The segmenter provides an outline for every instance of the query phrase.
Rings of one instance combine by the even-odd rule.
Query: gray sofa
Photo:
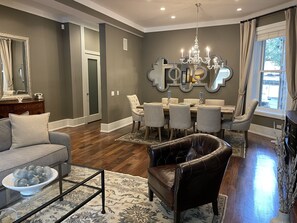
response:
[[[4,119],[0,119],[0,190],[0,208],[6,203],[6,196],[5,189],[2,185],[2,181],[4,177],[13,172],[15,169],[20,168],[27,166],[31,164],[43,166],[51,166],[57,163],[62,163],[62,174],[67,175],[71,170],[70,166],[71,156],[71,149],[70,138],[68,134],[57,132],[49,132],[49,139],[50,143],[39,144],[35,144],[15,149],[11,149],[12,141],[12,133],[10,119],[6,118]]]

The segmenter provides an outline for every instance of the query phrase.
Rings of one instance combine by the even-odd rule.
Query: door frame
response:
[[[85,50],[83,57],[83,99],[84,115],[85,123],[88,123],[102,119],[102,114],[101,85],[101,76],[100,57],[100,53],[98,52]],[[88,69],[88,60],[90,59],[97,60],[97,66],[98,94],[98,113],[90,115],[89,112],[89,90]]]

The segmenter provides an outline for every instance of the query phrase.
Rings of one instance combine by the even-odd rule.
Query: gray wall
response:
[[[63,38],[59,23],[30,14],[16,10],[0,5],[0,32],[15,35],[29,37],[30,62],[31,72],[31,84],[33,93],[38,92],[44,93],[46,110],[51,112],[50,121],[62,119],[67,117],[67,113],[65,113],[66,107],[64,102],[65,98],[61,95],[65,94],[64,87],[66,85],[65,78],[63,74],[63,50],[62,46]]]
[[[143,42],[142,38],[109,25],[105,24],[99,24],[100,42],[101,73],[102,91],[102,100],[103,104],[102,113],[103,118],[102,119],[103,123],[109,123],[131,116],[131,113],[126,95],[131,94],[136,94],[138,95],[143,91],[141,83],[143,80],[141,76],[142,72],[142,59],[143,49],[142,51]],[[123,38],[128,39],[128,51],[123,51]],[[120,91],[120,95],[111,96],[111,91],[115,91]]]
[[[85,49],[91,51],[99,52],[100,51],[99,40],[99,33],[100,32],[96,31],[86,28],[84,28],[85,40]]]
[[[233,77],[226,83],[226,87],[221,87],[219,91],[215,93],[209,93],[202,87],[194,87],[192,91],[188,93],[184,93],[177,87],[170,87],[172,97],[178,97],[181,101],[185,98],[198,98],[200,90],[204,92],[206,98],[220,98],[225,99],[227,104],[235,104],[237,99],[238,80],[239,62],[239,24],[235,25],[215,26],[213,27],[199,28],[199,43],[201,54],[201,56],[206,56],[205,49],[208,45],[211,49],[211,54],[215,54],[221,56],[233,70]],[[195,29],[187,29],[185,30],[169,31],[149,33],[145,34],[144,42],[143,59],[144,62],[143,71],[140,76],[141,80],[141,86],[142,92],[141,97],[142,101],[148,102],[153,101],[161,101],[161,97],[167,97],[167,92],[160,92],[154,87],[152,87],[152,82],[147,79],[147,74],[158,57],[164,57],[170,62],[179,62],[180,52],[181,48],[184,48],[187,52],[194,43],[195,33]]]

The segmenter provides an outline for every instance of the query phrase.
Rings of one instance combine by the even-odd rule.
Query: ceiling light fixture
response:
[[[165,7],[161,7],[160,9],[161,11],[165,11]]]
[[[171,15],[171,19],[175,19],[177,17],[173,15],[172,17]]]
[[[242,8],[238,8],[236,9],[238,12],[242,11]]]
[[[189,50],[189,54],[188,55],[184,57],[184,49],[181,49],[181,56],[180,60],[182,64],[192,64],[194,65],[194,69],[197,70],[197,68],[201,66],[202,62],[203,64],[207,64],[207,68],[210,70],[213,69],[217,69],[221,67],[223,67],[223,61],[222,61],[217,57],[210,58],[210,48],[208,47],[206,47],[207,56],[203,59],[204,58],[200,57],[200,53],[198,41],[198,20],[199,8],[201,7],[201,3],[196,3],[195,5],[197,8],[197,21],[196,34],[194,42],[194,46]]]

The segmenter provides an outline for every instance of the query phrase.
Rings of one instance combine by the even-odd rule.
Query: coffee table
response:
[[[65,199],[65,202],[71,202],[71,209],[60,213],[55,213],[55,215],[59,215],[55,221],[56,222],[61,222],[71,215],[76,211],[82,207],[87,203],[100,194],[101,194],[102,209],[100,213],[105,214],[105,196],[104,173],[104,169],[92,169],[92,171],[82,175],[81,177],[73,176],[69,175],[68,177],[64,178],[60,177],[55,181],[36,194],[28,197],[22,196],[18,196],[17,201],[11,204],[7,204],[7,212],[13,214],[13,209],[17,209],[15,210],[22,215],[17,216],[14,222],[21,222],[40,212],[49,208],[53,205],[57,205]],[[71,200],[72,196],[69,195],[72,193],[78,194],[83,189],[88,189],[87,197],[83,197],[77,201]],[[99,181],[101,181],[101,185],[97,186],[98,185],[91,182],[95,180],[95,178],[100,175]],[[6,189],[8,195],[16,192]],[[61,174],[60,170],[58,174]]]

